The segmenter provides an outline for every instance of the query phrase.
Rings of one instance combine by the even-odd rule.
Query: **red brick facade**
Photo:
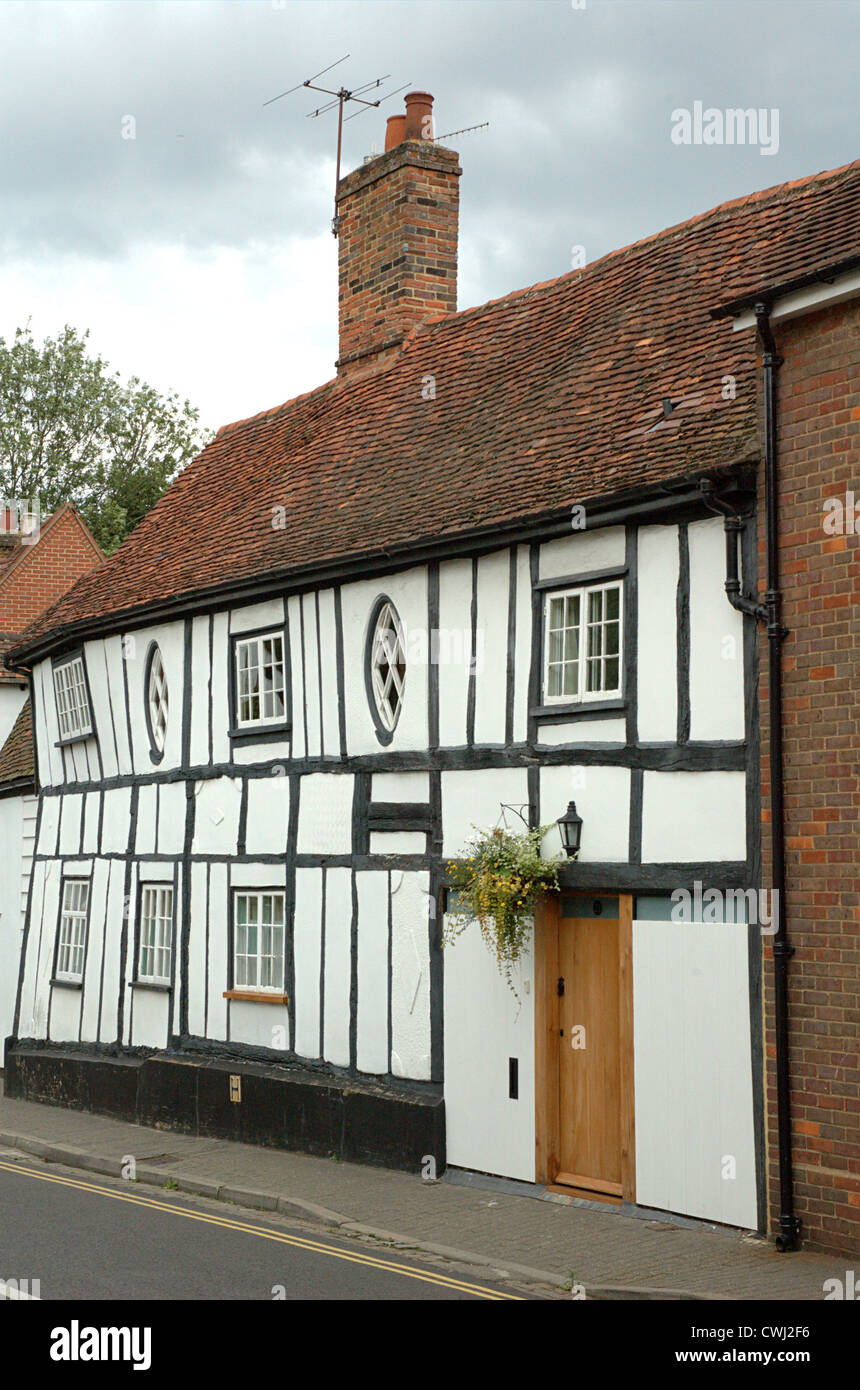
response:
[[[406,140],[348,175],[338,187],[339,245],[339,375],[352,374],[387,358],[409,331],[436,314],[457,311],[457,253],[460,171],[457,154],[425,140]]]
[[[86,527],[71,506],[63,506],[44,522],[37,540],[30,544],[16,544],[4,568],[0,570],[0,634],[20,633],[68,590],[79,577],[89,571],[104,558]]]
[[[860,305],[856,300],[773,326],[778,349],[784,360],[778,379],[782,616],[790,635],[784,645],[784,695],[787,915],[789,938],[796,951],[789,965],[789,1012],[795,1202],[804,1245],[855,1254],[860,1247],[860,991],[858,985],[860,958],[860,781],[860,517],[849,523],[826,499],[839,499],[843,509],[853,489],[860,504]],[[772,953],[766,944],[764,973],[769,1199],[771,1227],[778,1230],[779,1195],[776,1138]],[[760,638],[764,883],[769,884],[769,816],[767,641]],[[760,592],[764,592],[764,515],[760,493]]]

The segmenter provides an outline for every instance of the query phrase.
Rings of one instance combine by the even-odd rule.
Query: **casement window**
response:
[[[153,643],[148,654],[146,670],[146,708],[147,724],[153,757],[158,760],[163,753],[167,728],[169,708],[168,684],[161,651],[157,644]]]
[[[90,886],[87,880],[67,879],[62,882],[62,891],[55,975],[57,979],[72,982],[82,982],[87,930],[87,915]]]
[[[140,918],[137,980],[145,983],[170,984],[171,976],[173,941],[173,888],[169,885],[142,885],[140,899]]]
[[[235,673],[236,727],[244,729],[284,723],[286,719],[286,693],[284,635],[282,630],[236,639],[234,651]]]
[[[620,581],[549,593],[546,597],[544,699],[546,703],[586,701],[621,695],[621,627],[622,585]]]
[[[92,733],[92,723],[83,657],[80,653],[54,665],[53,674],[60,738],[64,740],[86,737]]]
[[[233,988],[238,991],[282,993],[284,987],[284,947],[285,895],[283,891],[236,891],[234,895],[233,942]]]
[[[366,678],[371,709],[380,739],[384,742],[389,741],[399,719],[403,703],[406,674],[406,660],[403,628],[398,613],[391,601],[383,597],[378,600],[371,616],[367,654]]]

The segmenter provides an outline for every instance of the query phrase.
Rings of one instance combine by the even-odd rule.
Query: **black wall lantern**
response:
[[[583,820],[577,813],[575,802],[571,801],[568,805],[566,812],[557,820],[563,845],[568,858],[575,859],[579,853]]]

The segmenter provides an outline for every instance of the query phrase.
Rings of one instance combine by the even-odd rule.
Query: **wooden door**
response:
[[[619,923],[616,900],[614,916],[562,917],[559,924],[559,1039],[559,1132],[557,1181],[569,1186],[622,1195],[622,1134]],[[612,912],[611,898],[600,901]]]
[[[632,961],[632,898],[626,894],[612,897],[561,892],[540,902],[535,921],[536,1181],[602,1195],[608,1201],[635,1201],[635,1166]]]

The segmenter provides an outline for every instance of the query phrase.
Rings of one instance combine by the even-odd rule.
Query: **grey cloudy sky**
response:
[[[314,0],[87,0],[5,0],[0,9],[0,336],[29,318],[38,337],[73,322],[118,369],[191,398],[210,427],[274,405],[331,377],[337,349],[336,244],[331,235],[336,117],[306,118],[317,99],[302,91],[264,108],[263,101],[349,52],[332,76],[352,85],[390,72],[389,89],[404,83],[435,93],[437,133],[489,120],[489,129],[450,141],[461,154],[460,308],[568,271],[572,247],[582,245],[589,260],[735,196],[846,163],[860,154],[858,146],[858,0]],[[703,107],[779,110],[778,150],[765,155],[757,145],[676,145],[670,138],[673,110]],[[402,109],[401,96],[345,125],[344,171],[382,142],[386,114]]]

